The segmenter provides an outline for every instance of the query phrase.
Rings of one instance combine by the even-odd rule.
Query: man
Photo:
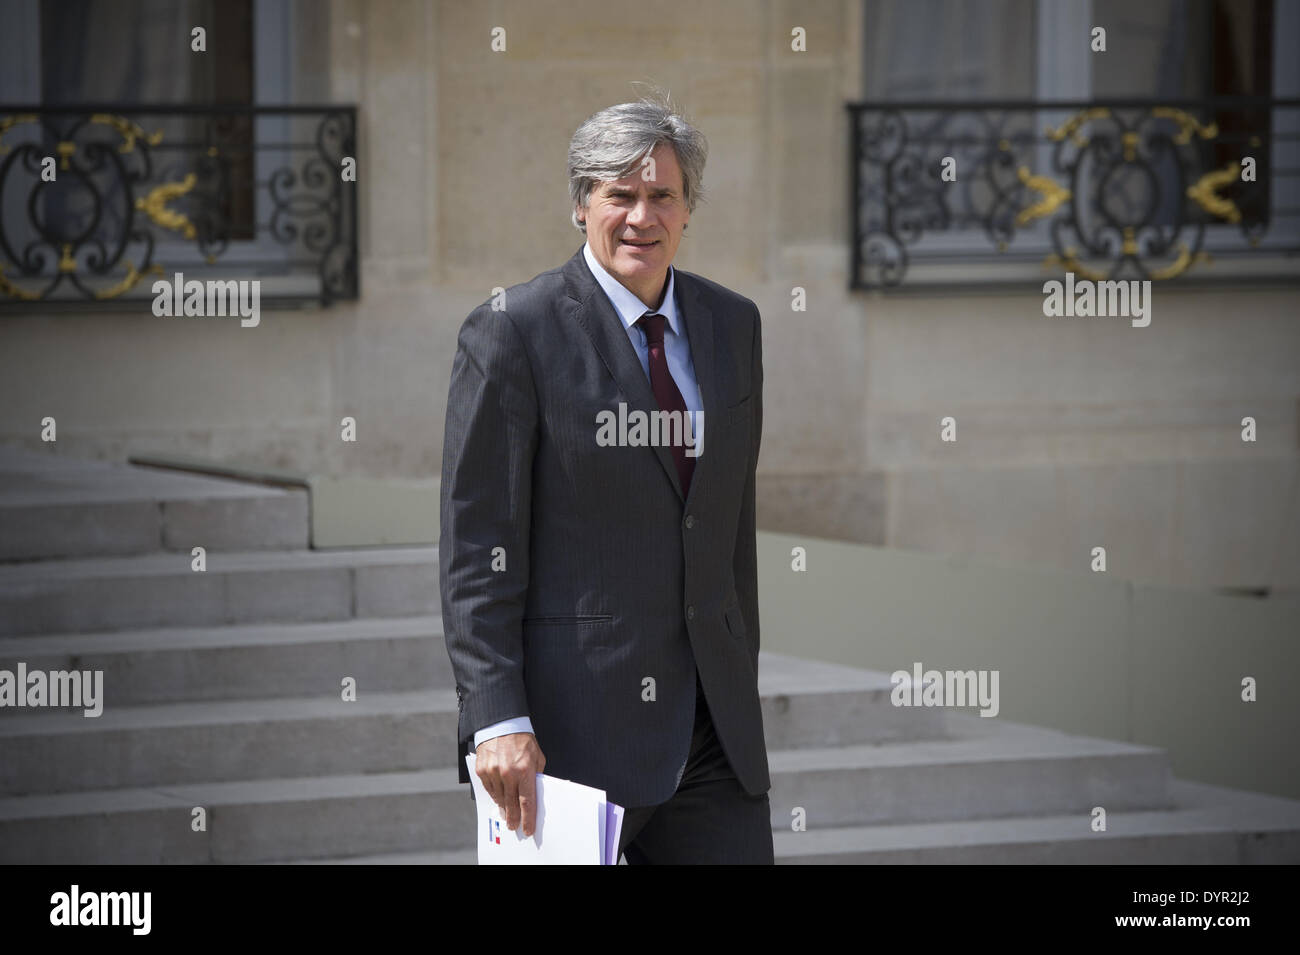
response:
[[[473,739],[477,774],[512,828],[532,836],[536,823],[535,774],[542,771],[606,790],[609,800],[627,807],[620,846],[629,863],[772,862],[768,769],[756,679],[759,644],[755,526],[755,472],[762,426],[760,314],[751,300],[670,265],[699,196],[707,148],[703,136],[664,103],[646,100],[607,108],[586,120],[571,139],[568,162],[573,221],[588,239],[568,262],[475,308],[461,328],[449,392],[441,486],[440,584],[446,641],[458,687],[461,782],[469,782],[463,759]]]

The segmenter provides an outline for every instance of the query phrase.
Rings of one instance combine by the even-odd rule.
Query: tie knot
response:
[[[666,316],[656,313],[648,312],[639,319],[637,324],[642,325],[645,331],[649,345],[662,345],[664,340],[664,331],[666,320]]]

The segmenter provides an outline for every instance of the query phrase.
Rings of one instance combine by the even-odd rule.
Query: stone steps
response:
[[[135,555],[158,551],[188,551],[197,544],[213,551],[290,550],[309,547],[309,499],[306,491],[107,462],[36,453],[9,446],[0,446],[0,562]]]
[[[69,861],[129,863],[203,861],[254,862],[399,851],[469,849],[474,833],[473,806],[453,767],[401,772],[366,771],[255,780],[239,780],[0,797],[0,862]],[[1162,751],[1002,724],[952,740],[772,752],[772,819],[777,829],[790,826],[792,806],[804,808],[809,829],[866,825],[880,821],[938,822],[987,817],[1087,811],[1098,802],[1113,810],[1168,808],[1167,771]],[[304,740],[305,758],[317,772],[336,765],[317,740]],[[210,830],[186,841],[189,812],[195,805],[209,808]],[[420,741],[393,731],[395,753],[419,752]],[[297,766],[295,755],[281,752],[271,765]],[[256,710],[247,717],[253,727],[264,717]],[[1007,796],[1008,777],[1022,787]],[[215,748],[203,758],[223,759]],[[170,778],[179,775],[180,767],[167,767]],[[121,757],[109,754],[106,767]]]
[[[1174,780],[1174,808],[1152,811],[1108,812],[1106,832],[1092,832],[1089,814],[1030,816],[930,823],[886,824],[791,831],[789,826],[774,828],[774,852],[777,864],[848,864],[1195,865],[1292,864],[1300,850],[1300,809],[1295,802]],[[291,860],[296,864],[401,865],[476,865],[476,851],[466,849]]]
[[[0,864],[59,863],[169,864],[213,862],[242,863],[283,859],[396,851],[417,847],[427,849],[463,848],[476,829],[474,806],[452,768],[401,773],[382,773],[230,782],[0,798]],[[203,806],[207,812],[207,831],[191,831],[192,810]]]
[[[904,745],[847,746],[776,751],[769,754],[772,783],[770,798],[774,820],[788,828],[794,806],[805,809],[808,829],[882,822],[912,822],[1087,811],[1097,804],[1118,810],[1167,808],[1169,769],[1163,750],[1095,739],[977,717],[952,716],[948,724],[956,737],[949,740],[910,742]]]
[[[1089,812],[995,819],[842,827],[837,829],[774,832],[774,849],[779,862],[794,864],[1089,864],[1223,865],[1294,862],[1300,846],[1300,802],[1174,780],[1170,786],[1171,807],[1164,810],[1127,811],[1108,809],[1106,832],[1092,832]]]
[[[343,702],[338,695],[301,699],[249,700],[169,704],[111,709],[94,719],[75,714],[10,715],[0,722],[0,795],[35,794],[291,777],[429,769],[453,765],[457,709],[454,690],[425,690],[395,693],[360,693],[356,702]]]
[[[31,670],[89,669],[103,671],[106,708],[172,702],[337,695],[343,675],[353,676],[360,691],[395,691],[455,687],[445,647],[440,616],[418,615],[406,617],[348,619],[306,623],[252,624],[185,628],[179,627],[0,638],[0,666],[12,669],[14,661],[23,660]]]
[[[437,547],[388,547],[311,550],[306,490],[0,449],[0,668],[104,671],[104,715],[49,709],[0,711],[0,863],[411,862],[473,863],[474,807],[452,764],[457,711],[439,611]],[[772,820],[778,861],[805,863],[918,862],[1294,862],[1300,859],[1300,803],[1172,780],[1166,755],[1156,748],[1079,737],[946,709],[893,707],[887,674],[763,652],[758,677],[772,774]],[[1107,807],[1109,832],[1090,832],[1089,810]],[[189,550],[207,548],[207,571],[192,572]],[[340,700],[342,678],[357,679],[358,702]],[[206,831],[192,831],[192,809],[207,809]],[[804,811],[807,832],[790,831],[795,807]]]
[[[435,614],[439,612],[437,547],[208,553],[205,572],[194,572],[189,553],[158,553],[137,556],[30,562],[0,565],[0,636],[250,623],[297,622]]]
[[[135,705],[104,703],[102,715],[87,719],[80,710],[7,709],[0,725],[0,796],[278,777],[431,769],[453,765],[457,719],[456,701],[450,680],[437,689],[385,691],[358,677],[358,700],[344,703],[340,694],[340,678],[353,670],[316,671],[317,659],[308,671],[317,677],[314,696],[215,699]],[[944,739],[948,734],[941,710],[924,711],[927,718],[898,722],[883,676],[773,655],[762,658],[760,687],[769,746],[825,746]],[[114,643],[128,661],[105,667],[106,687],[115,676],[141,686],[176,669],[193,675],[196,682],[209,672],[193,662],[156,669],[130,666],[131,654],[155,653],[166,631],[67,637],[11,638],[3,643],[53,644],[69,651],[80,643]],[[345,627],[256,628],[270,648],[316,646],[291,639],[320,639],[323,630],[347,640]],[[92,668],[97,660],[91,651],[26,662],[29,670],[42,663]],[[379,632],[427,632],[429,617],[384,622]],[[230,632],[195,631],[199,643],[229,647]],[[423,638],[425,656],[446,662],[441,641]],[[241,656],[210,671],[238,679]],[[369,645],[346,644],[354,660],[364,658]],[[273,673],[288,673],[292,663],[276,659]],[[258,645],[250,632],[237,630],[248,646]],[[838,749],[817,750],[833,760]],[[268,680],[259,674],[255,683],[266,689]]]
[[[408,617],[352,619],[301,624],[259,624],[0,637],[0,668],[14,669],[20,659],[31,670],[103,670],[106,710],[146,704],[337,695],[343,675],[355,677],[359,690],[384,692],[455,687],[439,616],[420,615]],[[891,685],[886,675],[765,652],[759,678],[767,741],[772,748],[939,738],[945,734],[943,711],[935,709],[902,710],[890,704]],[[17,710],[12,718],[66,716],[52,711]]]

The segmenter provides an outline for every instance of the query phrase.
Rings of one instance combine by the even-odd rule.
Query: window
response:
[[[1016,281],[1034,276],[1044,262],[1111,272],[1111,277],[1175,278],[1213,253],[1214,277],[1287,273],[1300,249],[1300,108],[1259,103],[1292,98],[1300,92],[1300,61],[1286,44],[1300,32],[1300,4],[1262,0],[864,0],[863,97],[869,104],[855,115],[855,262],[876,270],[880,282],[853,279],[869,287],[924,273],[923,282]],[[1229,172],[1247,155],[1255,160],[1256,181],[1247,186]],[[1091,50],[1092,29],[1106,28],[1106,51]],[[956,171],[956,180],[940,180],[941,163]],[[1073,120],[1075,134],[1062,144],[1062,128]],[[1200,122],[1185,139],[1188,116]],[[1252,101],[1225,103],[1224,97],[1251,97]],[[1119,100],[1145,100],[1142,106],[1123,106]],[[1088,106],[1108,107],[1088,117]]]
[[[264,302],[328,301],[357,295],[355,190],[340,183],[342,157],[356,155],[354,106],[328,106],[329,5],[308,0],[0,0],[0,153],[22,160],[0,164],[0,305],[100,301],[130,305],[148,292],[145,276],[173,270],[210,279],[260,279]],[[42,182],[39,165],[55,153],[61,157],[57,180]],[[192,50],[192,30],[203,26],[206,50]]]
[[[867,0],[865,25],[863,95],[867,100],[914,100],[1031,99],[1035,96],[1036,56],[1034,50],[1037,0]]]
[[[40,48],[41,104],[46,106],[92,104],[253,105],[253,0],[114,0],[42,0],[40,7]],[[213,210],[229,240],[251,240],[255,236],[252,119],[244,115],[222,118],[221,145],[238,152],[222,164],[229,179]],[[203,141],[205,119],[171,120],[168,140]],[[220,57],[192,51],[189,40],[193,27],[204,27],[206,49],[221,52]],[[74,211],[62,207],[57,189],[47,198],[51,214],[63,215]]]

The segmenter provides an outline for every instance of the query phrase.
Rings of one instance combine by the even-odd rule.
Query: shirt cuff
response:
[[[533,727],[530,718],[525,716],[505,720],[476,731],[473,742],[475,749],[485,741],[499,736],[516,733],[534,733]]]

